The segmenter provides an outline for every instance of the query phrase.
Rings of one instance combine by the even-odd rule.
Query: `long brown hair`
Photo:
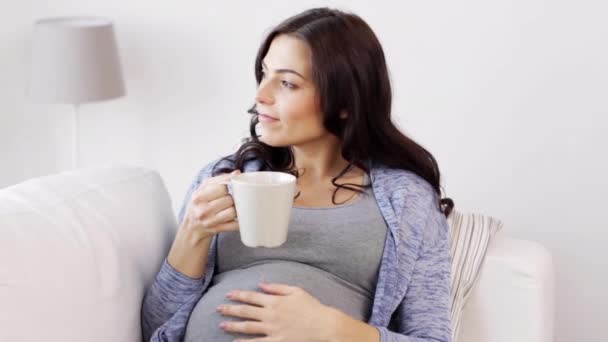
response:
[[[342,156],[350,164],[331,181],[337,187],[331,199],[334,204],[337,191],[342,188],[360,192],[361,190],[349,186],[368,187],[355,184],[339,184],[335,182],[355,165],[369,174],[367,160],[390,167],[411,171],[430,183],[439,196],[439,207],[447,218],[454,207],[454,202],[449,198],[441,198],[440,173],[436,160],[431,153],[401,132],[391,120],[391,110],[392,92],[383,49],[372,29],[357,15],[327,8],[315,8],[303,12],[285,20],[273,29],[263,41],[258,51],[255,63],[255,75],[258,86],[262,78],[262,61],[275,37],[282,34],[298,38],[307,43],[312,52],[313,80],[320,95],[321,110],[324,114],[324,126],[331,133],[340,138]],[[263,161],[262,170],[287,172],[299,176],[291,147],[274,147],[259,141],[255,128],[258,123],[258,115],[255,105],[247,111],[251,115],[250,134],[235,153],[222,159],[231,162],[232,167],[213,168],[213,176],[237,169],[243,170],[244,163],[254,159]],[[339,118],[342,110],[349,114],[347,119]]]

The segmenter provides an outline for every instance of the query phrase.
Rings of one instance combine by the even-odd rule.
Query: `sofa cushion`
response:
[[[0,341],[141,341],[140,308],[145,288],[150,284],[168,251],[176,229],[176,222],[168,193],[158,173],[147,169],[123,166],[107,166],[68,172],[34,179],[0,190]]]
[[[451,311],[452,334],[454,342],[457,342],[463,309],[477,280],[487,251],[494,236],[502,227],[502,222],[494,218],[480,214],[470,213],[464,214],[455,210],[448,216],[448,222],[450,226],[452,267],[451,268],[451,298],[452,302]]]
[[[486,254],[482,269],[462,313],[458,337],[461,342],[511,342],[515,341],[554,342],[555,299],[554,294],[554,270],[552,256],[547,248],[536,242],[510,237],[504,231],[496,234]]]

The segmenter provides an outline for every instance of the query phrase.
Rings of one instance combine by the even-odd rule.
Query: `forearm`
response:
[[[201,240],[185,228],[187,225],[187,220],[180,227],[167,257],[167,262],[176,270],[186,276],[195,279],[201,278],[205,273],[208,255],[212,239],[211,237]]]
[[[167,259],[163,264],[153,283],[147,291],[144,298],[142,310],[142,325],[144,336],[147,340],[156,328],[171,318],[192,294],[200,291],[204,285],[202,279],[206,266],[211,239],[197,242],[188,235],[186,231],[182,231],[177,234]]]
[[[342,312],[336,309],[330,308],[333,312],[333,316],[335,317],[333,327],[329,332],[328,342],[380,342],[380,333],[375,327],[361,321],[357,320]]]

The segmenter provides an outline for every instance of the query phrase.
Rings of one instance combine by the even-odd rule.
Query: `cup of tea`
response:
[[[239,223],[240,237],[243,244],[249,247],[277,247],[283,244],[287,239],[290,215],[296,192],[296,176],[287,173],[271,171],[259,171],[239,174],[231,179],[232,194],[237,214],[237,219]]]

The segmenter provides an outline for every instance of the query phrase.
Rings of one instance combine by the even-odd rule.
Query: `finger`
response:
[[[216,234],[221,232],[234,231],[238,231],[239,229],[239,225],[237,221],[233,220],[228,222],[217,224],[219,225],[211,226],[207,226],[203,223],[196,224],[194,229],[198,230],[199,229],[207,233],[214,233]]]
[[[221,178],[219,176],[217,179],[217,184],[222,184],[226,185],[229,184],[231,179],[241,173],[241,171],[237,169],[231,172],[232,173],[223,174]]]
[[[242,291],[236,290],[228,293],[226,297],[232,300],[256,305],[263,307],[267,306],[275,300],[274,296],[258,292],[252,291]]]
[[[213,228],[213,229],[216,233],[232,231],[239,231],[240,227],[238,221],[233,220],[225,223],[220,224]]]
[[[210,228],[214,228],[218,225],[224,223],[234,220],[236,216],[236,211],[234,207],[229,208],[225,209],[214,215],[208,218],[203,219],[202,222],[203,226]]]
[[[192,201],[196,204],[210,202],[225,196],[229,194],[228,190],[226,185],[214,183],[208,183],[210,184],[205,184],[196,192]]]
[[[209,202],[204,202],[200,198],[195,200],[202,203],[191,203],[192,208],[189,208],[189,211],[196,219],[205,221],[206,220],[210,222],[214,217],[222,211],[228,208],[235,208],[232,196],[228,195],[225,195],[220,197]],[[230,212],[222,213],[222,215],[227,219],[216,221],[209,226],[213,226],[215,224],[225,222],[235,218],[236,216],[236,212],[234,213],[234,217],[230,217]]]
[[[264,309],[260,307],[248,305],[221,305],[216,309],[219,313],[225,316],[229,316],[260,321],[263,321]]]
[[[261,282],[263,283],[259,283],[259,286],[264,292],[272,294],[283,295],[287,295],[291,294],[295,292],[300,289],[297,287],[291,286],[283,284],[273,283],[265,283]]]
[[[195,193],[197,198],[200,198],[200,201],[208,202],[214,199],[218,198],[229,193],[226,185],[230,183],[230,179],[236,176],[242,172],[236,168],[232,173],[222,174],[221,175],[205,179],[199,187]]]
[[[209,184],[222,184],[233,177],[241,173],[241,171],[237,169],[236,169],[230,173],[226,173],[213,177],[208,178],[203,182],[207,182]]]
[[[265,323],[261,322],[253,321],[245,321],[241,322],[237,321],[225,321],[220,324],[221,328],[226,331],[242,333],[247,334],[260,334],[267,335],[267,331]]]
[[[232,196],[228,194],[213,200],[207,204],[207,210],[211,212],[218,212],[218,213],[227,208],[235,207],[234,206],[234,201]]]

